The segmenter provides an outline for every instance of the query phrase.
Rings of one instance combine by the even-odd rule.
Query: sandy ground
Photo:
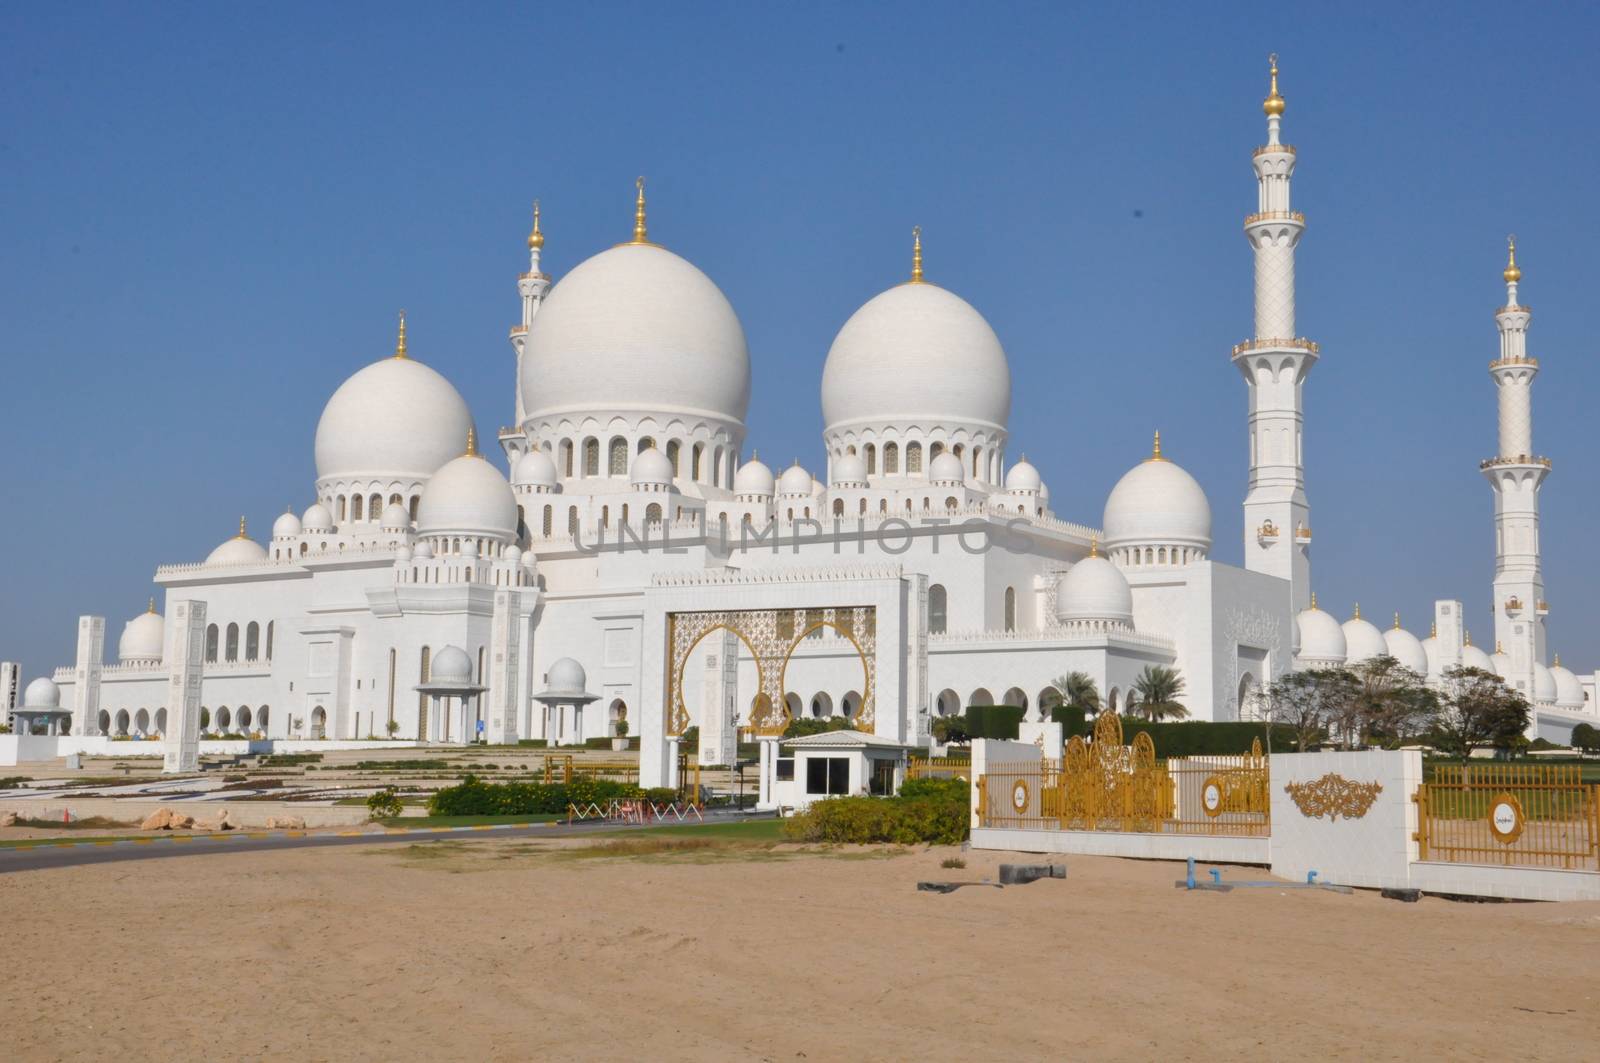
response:
[[[1600,904],[1469,904],[1267,889],[1218,894],[1175,891],[1180,865],[1069,857],[1069,879],[940,895],[914,891],[916,880],[992,876],[1003,855],[970,852],[966,871],[939,868],[950,851],[801,853],[761,848],[597,857],[574,855],[572,842],[473,841],[440,845],[196,857],[0,876],[0,907],[6,914],[0,996],[7,1003],[3,1047],[7,1060],[810,1059],[1158,1058],[1593,1059],[1600,1022]],[[1265,873],[1236,867],[1227,878],[1259,878]]]

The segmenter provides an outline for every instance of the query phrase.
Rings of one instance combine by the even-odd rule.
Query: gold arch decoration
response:
[[[758,692],[752,701],[747,724],[758,736],[781,736],[790,718],[782,687],[788,660],[803,639],[819,627],[831,627],[850,640],[863,662],[866,680],[861,708],[855,722],[860,729],[871,731],[875,718],[876,615],[873,606],[857,606],[822,609],[759,609],[669,613],[667,617],[668,639],[668,688],[665,712],[665,734],[670,737],[682,736],[692,722],[683,693],[683,674],[694,649],[705,636],[719,629],[730,631],[741,641],[756,663]],[[801,630],[798,639],[791,633]]]
[[[1379,782],[1355,782],[1335,773],[1328,773],[1317,779],[1305,783],[1288,782],[1284,788],[1301,813],[1308,818],[1327,818],[1331,821],[1344,817],[1348,820],[1363,818],[1373,805],[1383,788]]]

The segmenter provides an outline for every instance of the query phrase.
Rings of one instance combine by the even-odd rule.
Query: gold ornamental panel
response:
[[[1285,790],[1302,814],[1309,818],[1350,819],[1362,819],[1372,807],[1383,787],[1378,782],[1362,783],[1349,780],[1335,773],[1329,773],[1313,781],[1302,783],[1285,783]]]

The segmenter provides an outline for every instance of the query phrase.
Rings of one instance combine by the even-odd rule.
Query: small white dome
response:
[[[408,542],[402,542],[398,547],[396,551],[396,557],[399,562],[409,562],[414,557],[414,547]]]
[[[22,705],[26,708],[35,709],[52,709],[60,707],[60,689],[51,678],[41,676],[31,681],[25,689]]]
[[[1582,708],[1584,704],[1583,690],[1580,682],[1575,674],[1560,664],[1558,656],[1557,663],[1549,669],[1556,686],[1555,704],[1563,708]]]
[[[1159,442],[1156,455],[1136,466],[1121,478],[1110,493],[1104,509],[1103,525],[1107,547],[1141,544],[1169,544],[1194,545],[1208,551],[1211,544],[1211,513],[1208,501],[1198,482],[1180,466],[1159,456]]]
[[[1536,662],[1534,666],[1534,702],[1542,704],[1551,704],[1556,701],[1558,692],[1556,680],[1549,667]]]
[[[322,502],[315,502],[305,512],[301,521],[304,531],[308,533],[330,533],[334,531],[334,524],[330,510]]]
[[[770,496],[774,493],[775,483],[774,475],[768,466],[757,458],[753,457],[737,470],[734,483],[734,490],[736,495],[755,495]]]
[[[1395,627],[1383,632],[1388,654],[1396,659],[1400,664],[1424,678],[1429,674],[1430,662],[1421,642],[1411,633],[1400,627]]]
[[[1495,670],[1492,659],[1485,651],[1478,647],[1470,645],[1463,645],[1461,666],[1479,669],[1494,674]]]
[[[397,502],[390,502],[382,511],[380,522],[380,529],[388,531],[404,531],[410,529],[410,518],[406,507]]]
[[[413,557],[419,559],[431,559],[434,555],[431,544],[426,541],[422,541],[415,544],[413,551]]]
[[[222,543],[209,554],[205,563],[209,565],[227,565],[248,564],[267,560],[268,554],[264,547],[247,536],[241,519],[240,531],[236,536]]]
[[[514,467],[513,482],[518,485],[541,486],[555,486],[557,482],[557,472],[553,461],[543,450],[535,448],[530,450],[519,457]]]
[[[1092,556],[1083,559],[1072,566],[1057,585],[1056,616],[1061,621],[1107,621],[1132,624],[1132,602],[1129,584],[1120,570],[1103,557]]]
[[[1420,642],[1425,655],[1427,664],[1426,677],[1437,679],[1441,673],[1438,657],[1438,644],[1436,636],[1432,635]]]
[[[778,481],[777,488],[779,495],[809,496],[813,493],[814,481],[810,474],[796,462],[782,474]]]
[[[1313,605],[1309,608],[1300,612],[1296,619],[1299,632],[1299,660],[1313,667],[1341,666],[1346,660],[1347,648],[1344,630],[1333,616]]]
[[[858,454],[847,454],[834,461],[832,468],[832,482],[834,486],[865,486],[868,481],[866,466],[864,461]]]
[[[515,538],[517,527],[517,509],[515,497],[508,482],[495,466],[476,453],[466,453],[447,463],[430,478],[421,496],[417,522],[420,535],[488,535],[503,541]]]
[[[366,366],[347,379],[329,399],[316,429],[315,460],[319,479],[424,479],[457,454],[472,422],[468,407],[456,389],[438,372],[410,358],[394,357]]]
[[[513,543],[502,552],[501,557],[504,561],[514,564],[520,561],[522,554],[522,550]]]
[[[578,696],[586,695],[586,672],[580,663],[569,657],[563,657],[553,663],[547,673],[547,694]]]
[[[118,648],[119,659],[124,662],[137,661],[160,661],[164,652],[164,618],[154,610],[153,601],[149,610],[127,622],[119,639]]]
[[[465,651],[453,645],[445,645],[432,658],[429,673],[429,683],[453,683],[466,684],[471,682],[472,674],[472,662]]]
[[[751,369],[745,335],[731,304],[713,281],[692,264],[667,249],[650,244],[626,244],[598,253],[575,267],[550,291],[529,329],[520,383],[529,419],[593,411],[672,411],[742,423],[749,403]]]
[[[1342,625],[1346,646],[1346,664],[1353,664],[1389,654],[1388,645],[1382,633],[1370,622],[1361,618],[1359,614]]]
[[[302,520],[290,510],[279,516],[274,522],[272,529],[272,535],[274,539],[296,536],[302,533],[303,525]]]
[[[1042,489],[1042,479],[1037,469],[1024,457],[1011,467],[1005,477],[1004,486],[1007,491],[1038,491]]]
[[[959,485],[966,479],[962,461],[950,451],[943,451],[933,458],[929,466],[929,479],[933,482]]]
[[[652,446],[639,453],[633,461],[630,476],[631,483],[637,485],[669,485],[673,482],[674,472],[671,462],[660,450]]]
[[[961,426],[1003,431],[1008,421],[1011,399],[1011,381],[1006,354],[991,326],[968,302],[932,283],[906,283],[887,290],[863,305],[841,328],[828,353],[822,377],[822,405],[826,431],[912,420],[944,427]]]

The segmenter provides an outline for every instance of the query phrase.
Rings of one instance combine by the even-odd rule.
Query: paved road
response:
[[[14,872],[148,859],[213,854],[361,845],[412,844],[477,837],[510,838],[553,838],[624,829],[642,829],[635,825],[596,820],[586,822],[480,826],[428,829],[367,829],[320,833],[304,831],[237,831],[191,835],[154,834],[99,841],[64,841],[46,845],[0,848],[0,874]],[[705,823],[728,822],[750,817],[707,814]]]

